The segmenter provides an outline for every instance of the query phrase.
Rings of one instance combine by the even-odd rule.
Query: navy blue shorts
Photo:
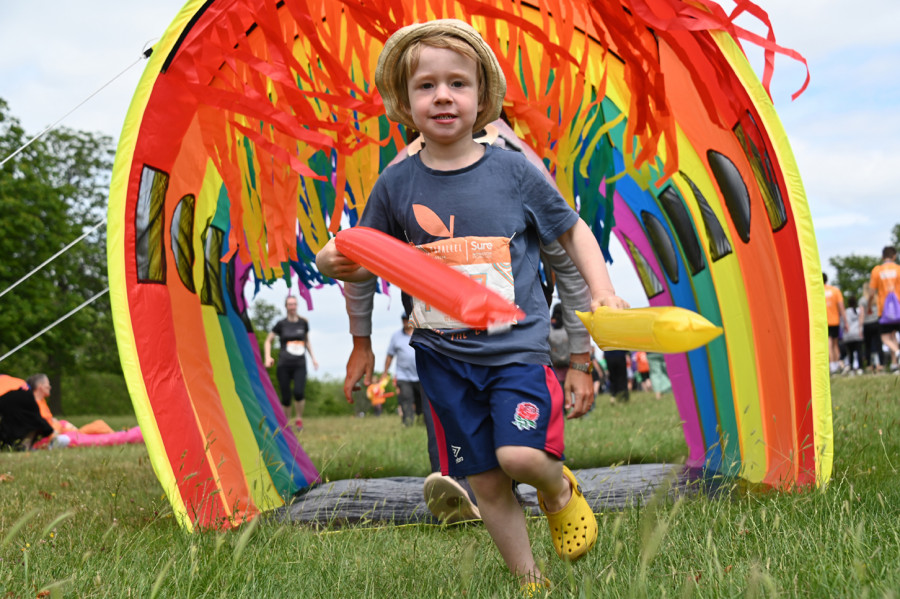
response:
[[[454,360],[418,344],[416,348],[417,370],[425,392],[431,401],[442,474],[453,476],[464,476],[481,473],[499,467],[495,449],[502,446],[522,446],[540,449],[562,460],[564,447],[564,403],[562,390],[551,367],[535,364],[514,364],[499,366],[485,366]]]

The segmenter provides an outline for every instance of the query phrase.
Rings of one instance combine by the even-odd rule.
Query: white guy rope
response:
[[[62,322],[89,305],[110,291],[108,287],[98,293],[88,300],[77,307],[22,343],[5,354],[0,359],[1,362],[42,335],[55,327]]]
[[[56,253],[23,277],[1,292],[0,293],[0,298],[26,280],[62,254],[70,248],[90,234],[98,229],[106,223],[105,219],[85,232],[79,237],[60,250]]]
[[[33,137],[7,157],[0,161],[0,167],[23,151],[33,143],[58,126],[64,120],[83,105],[89,101],[100,92],[130,70],[142,60],[148,57],[149,53],[146,49],[140,57],[112,78],[93,92],[83,100],[49,126]]]

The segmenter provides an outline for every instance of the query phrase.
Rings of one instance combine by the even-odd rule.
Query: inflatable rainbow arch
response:
[[[592,227],[605,248],[614,233],[628,252],[652,306],[675,305],[698,312],[726,332],[707,347],[666,357],[689,452],[689,464],[782,489],[824,484],[831,475],[833,446],[822,275],[809,211],[790,146],[766,91],[749,66],[737,40],[759,43],[766,51],[766,84],[775,52],[796,56],[774,42],[736,26],[735,17],[744,12],[768,25],[766,13],[747,1],[728,15],[711,0],[531,0],[189,0],[155,47],[133,100],[120,139],[110,194],[108,261],[114,319],[124,372],[155,470],[183,527],[228,527],[281,504],[318,480],[318,473],[287,426],[261,359],[242,293],[249,275],[267,283],[293,270],[308,288],[324,282],[314,267],[314,253],[344,224],[355,225],[374,180],[403,144],[404,131],[386,120],[372,77],[377,56],[389,34],[407,23],[450,16],[471,22],[494,48],[510,84],[504,109],[516,131],[544,160],[564,195]]]

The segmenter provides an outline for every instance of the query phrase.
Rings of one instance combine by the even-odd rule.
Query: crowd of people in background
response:
[[[828,330],[830,371],[833,376],[842,375],[853,376],[868,373],[900,373],[900,302],[897,297],[900,292],[900,267],[897,263],[897,251],[893,246],[886,246],[882,252],[882,262],[874,268],[868,281],[861,289],[850,292],[845,296],[839,288],[828,284],[828,277],[823,273]]]

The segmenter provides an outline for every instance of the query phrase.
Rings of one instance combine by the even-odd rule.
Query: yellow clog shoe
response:
[[[547,518],[555,550],[562,559],[573,561],[577,560],[584,556],[595,543],[598,535],[598,525],[592,510],[583,495],[573,474],[567,467],[563,465],[563,474],[570,482],[572,494],[566,506],[557,512],[548,512],[540,493],[537,494],[540,507]]]

